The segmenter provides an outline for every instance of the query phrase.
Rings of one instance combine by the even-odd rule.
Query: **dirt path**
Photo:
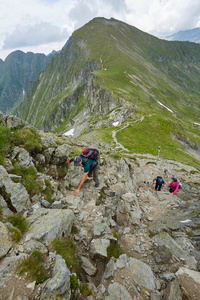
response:
[[[145,116],[142,116],[141,119],[139,119],[135,121],[129,123],[129,122],[121,128],[117,130],[113,130],[112,132],[112,136],[113,140],[116,144],[116,147],[120,148],[124,151],[128,151],[129,153],[129,150],[122,145],[122,144],[118,142],[116,137],[116,133],[124,129],[130,125],[131,124],[138,122],[142,122],[144,120]]]

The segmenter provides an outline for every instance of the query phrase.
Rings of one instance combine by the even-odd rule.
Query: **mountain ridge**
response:
[[[199,123],[200,103],[199,99],[200,57],[200,45],[187,42],[173,42],[159,39],[123,22],[113,19],[95,18],[74,32],[61,51],[41,73],[38,82],[34,84],[34,88],[28,91],[27,97],[18,110],[18,116],[42,130],[63,133],[76,127],[77,131],[76,135],[85,134],[90,131],[112,126],[120,118],[119,126],[130,117],[134,121],[145,115],[160,115],[166,124],[171,123],[169,132],[159,132],[163,134],[176,138],[172,142],[175,148],[182,147],[178,141],[182,142],[189,141],[189,145],[199,150],[198,127],[193,128],[193,123]],[[161,122],[159,117],[155,117],[154,121]],[[155,128],[160,128],[158,123]],[[152,134],[152,139],[156,138]]]

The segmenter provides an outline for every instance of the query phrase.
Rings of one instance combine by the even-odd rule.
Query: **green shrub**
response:
[[[7,221],[9,222],[15,227],[19,229],[21,233],[23,233],[27,231],[28,229],[28,225],[27,218],[26,220],[23,216],[19,215],[11,215],[7,217]]]
[[[54,193],[54,191],[51,186],[51,184],[49,180],[45,179],[45,183],[46,187],[43,193],[45,194],[48,202],[52,203],[52,197]]]
[[[70,275],[70,281],[71,289],[74,291],[78,289],[79,285],[77,276],[75,274],[71,274],[73,275]]]
[[[18,242],[19,242],[22,237],[22,235],[19,229],[15,227],[13,227],[9,229],[9,232],[11,237],[13,241]]]
[[[147,165],[152,164],[157,165],[157,163],[155,162],[150,161],[145,164]]]
[[[11,130],[5,126],[1,124],[0,125],[0,164],[4,165],[4,159],[6,158],[7,152],[9,148],[10,144],[10,140],[9,139],[11,134]]]
[[[78,228],[74,225],[73,224],[71,231],[72,234],[74,234],[78,233]]]
[[[30,256],[19,263],[19,264],[17,267],[17,272],[18,270],[20,275],[27,273],[27,277],[33,279],[31,280],[35,280],[37,284],[43,283],[44,281],[48,279],[47,273],[45,269],[43,264],[45,259],[45,255],[40,252],[41,251],[35,250],[34,250]]]
[[[41,188],[39,186],[36,182],[37,176],[37,171],[32,167],[26,168],[23,166],[15,164],[14,169],[12,169],[12,173],[22,177],[21,182],[22,184],[26,189],[30,196],[32,196],[41,192]]]
[[[84,284],[80,284],[79,289],[80,291],[83,296],[87,297],[91,295],[92,295],[92,291],[88,286],[87,284],[83,283]]]
[[[62,256],[65,261],[68,268],[69,268],[71,272],[75,272],[78,275],[80,275],[81,271],[81,267],[80,267],[78,259],[76,255],[76,247],[75,245],[69,238],[65,237],[63,238],[55,238],[52,243],[52,244],[54,251],[55,251]]]
[[[40,137],[38,133],[35,129],[31,128],[25,128],[21,129],[17,129],[13,130],[12,139],[12,145],[15,146],[20,146],[24,148],[32,155],[36,154],[42,151],[42,146]]]
[[[120,246],[117,241],[114,241],[112,240],[109,247],[107,249],[107,253],[108,261],[113,255],[113,257],[117,258],[123,253]]]

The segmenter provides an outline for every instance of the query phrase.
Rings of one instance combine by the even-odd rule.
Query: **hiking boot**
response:
[[[95,187],[99,187],[99,183],[97,183],[96,182]]]

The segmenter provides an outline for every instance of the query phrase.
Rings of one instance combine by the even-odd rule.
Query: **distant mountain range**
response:
[[[172,35],[166,37],[167,40],[176,41],[186,41],[200,43],[200,28],[198,27],[199,28],[189,29],[191,30],[180,31]]]
[[[25,53],[18,50],[13,52],[6,57],[5,61],[0,60],[0,110],[3,112],[8,114],[11,110],[23,100],[26,92],[31,81],[35,81],[37,78],[40,71],[48,64],[52,57],[57,53],[53,53],[47,56],[43,54],[35,54],[31,52]]]

